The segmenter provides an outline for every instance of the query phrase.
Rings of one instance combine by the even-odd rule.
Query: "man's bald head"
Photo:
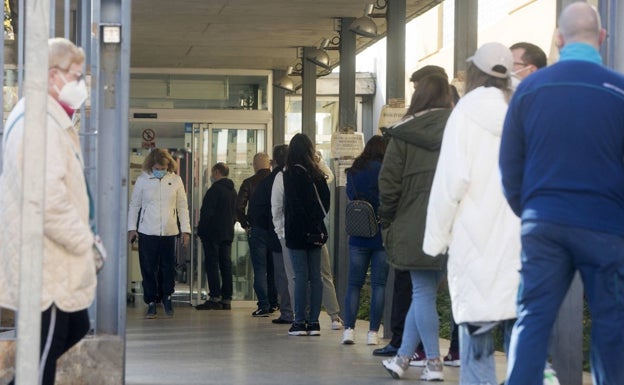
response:
[[[561,47],[566,44],[579,42],[589,44],[597,48],[599,48],[606,35],[606,31],[601,26],[600,17],[596,9],[586,2],[577,2],[571,4],[565,8],[560,15],[558,24],[559,34],[559,40],[558,45]]]
[[[265,169],[269,169],[270,167],[270,158],[268,154],[264,152],[260,152],[254,155],[253,162],[254,171],[257,172],[258,170]]]

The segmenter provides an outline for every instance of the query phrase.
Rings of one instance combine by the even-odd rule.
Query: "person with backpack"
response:
[[[373,234],[362,234],[358,236],[350,235],[349,240],[349,251],[348,284],[344,302],[345,329],[343,333],[342,343],[347,345],[354,344],[354,330],[358,308],[360,303],[360,293],[365,281],[369,266],[371,270],[371,297],[369,330],[367,336],[367,345],[377,345],[379,339],[378,334],[385,302],[385,289],[389,267],[386,261],[386,256],[379,228],[375,226],[377,231]],[[379,202],[379,193],[378,178],[386,148],[386,142],[381,135],[374,135],[366,144],[363,151],[354,161],[351,167],[346,170],[347,180],[346,188],[348,197],[351,201],[362,200],[369,203],[375,217]]]

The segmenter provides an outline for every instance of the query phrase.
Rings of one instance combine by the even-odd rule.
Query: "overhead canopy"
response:
[[[131,67],[223,68],[234,69],[284,69],[297,63],[297,47],[318,47],[323,38],[331,38],[339,34],[334,30],[335,20],[344,17],[362,17],[367,1],[339,0],[172,0],[132,0],[132,22]],[[414,18],[438,4],[443,0],[407,0],[406,13],[408,20]],[[356,52],[375,42],[373,38],[357,37]],[[384,17],[374,19],[381,37],[387,31]],[[334,67],[339,60],[338,50],[329,50],[330,64]],[[374,9],[374,13],[385,14],[385,10]],[[383,7],[385,2],[381,0],[379,6]]]

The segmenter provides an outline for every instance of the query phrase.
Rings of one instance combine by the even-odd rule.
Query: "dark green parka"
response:
[[[388,262],[392,267],[401,270],[442,270],[446,268],[446,256],[433,257],[425,254],[422,250],[429,196],[439,155],[445,125],[452,109],[435,109],[418,116],[413,116],[401,124],[387,130],[384,135],[390,139],[385,155],[379,177],[380,205],[378,213],[382,224],[382,234]]]

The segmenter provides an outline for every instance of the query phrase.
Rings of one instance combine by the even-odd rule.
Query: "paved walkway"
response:
[[[211,384],[256,385],[294,384],[301,385],[325,384],[350,385],[369,385],[398,384],[381,365],[382,358],[371,355],[373,349],[386,344],[388,340],[382,340],[380,346],[366,346],[367,322],[360,321],[356,330],[356,344],[347,346],[341,344],[342,332],[330,330],[329,318],[324,312],[321,317],[321,337],[296,337],[287,335],[288,325],[275,325],[271,323],[271,318],[255,318],[250,316],[254,308],[251,302],[236,302],[232,311],[198,311],[187,305],[175,308],[176,312],[173,318],[164,318],[162,308],[158,308],[159,318],[152,320],[143,319],[144,307],[140,305],[128,308],[127,317],[126,361],[126,385],[150,384],[207,385]],[[418,381],[422,368],[410,368],[401,383],[418,384],[432,384]],[[445,384],[458,384],[458,368],[445,367]],[[501,382],[505,369],[505,359],[503,353],[497,353],[497,372]],[[448,340],[440,340],[441,354],[447,354]]]

